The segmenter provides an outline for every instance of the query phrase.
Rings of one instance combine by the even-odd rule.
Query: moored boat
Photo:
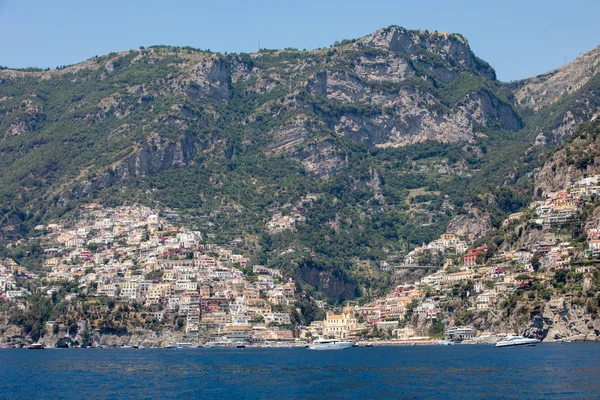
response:
[[[347,349],[353,347],[353,342],[338,340],[340,339],[317,339],[311,344],[307,347],[311,350],[338,350]]]
[[[220,348],[227,347],[228,345],[228,343],[224,342],[208,342],[202,347],[207,348]]]
[[[530,345],[534,345],[540,342],[538,339],[528,338],[526,338],[522,336],[512,336],[514,337],[510,337],[506,340],[500,341],[495,344],[495,347],[506,347],[515,346]]]
[[[45,348],[44,344],[40,343],[33,343],[27,347],[27,349],[34,350],[44,350]]]

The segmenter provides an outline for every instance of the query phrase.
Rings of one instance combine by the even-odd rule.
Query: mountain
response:
[[[382,262],[400,260],[408,249],[438,237],[448,227],[476,238],[498,227],[506,214],[523,208],[533,196],[533,171],[543,163],[542,155],[598,113],[598,47],[562,69],[519,82],[499,83],[491,66],[474,55],[465,38],[457,34],[407,30],[394,25],[364,37],[314,51],[264,50],[254,54],[224,54],[184,47],[156,46],[96,57],[79,64],[45,71],[1,69],[0,78],[0,223],[4,240],[21,237],[41,221],[67,215],[80,202],[99,201],[108,205],[137,203],[178,210],[188,223],[202,228],[218,244],[242,237],[245,249],[256,262],[293,270],[296,277],[332,297],[351,298],[386,287],[389,277],[382,269]],[[272,229],[280,217],[302,215],[303,219],[285,229]],[[284,250],[308,247],[315,256],[308,259]]]
[[[599,100],[600,90],[600,79],[598,74],[600,67],[600,45],[567,65],[563,67],[535,77],[512,83],[511,87],[515,94],[516,101],[523,113],[532,115],[530,124],[538,132],[537,143],[559,142],[570,136],[580,123],[597,118],[600,108]]]

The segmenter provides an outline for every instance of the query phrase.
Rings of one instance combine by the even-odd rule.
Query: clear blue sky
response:
[[[536,75],[557,67],[600,44],[600,0],[505,0],[499,1],[477,0],[343,0],[256,0],[169,0],[0,0],[0,65],[12,67],[51,67],[79,62],[96,55],[156,44],[185,45],[222,52],[256,52],[260,40],[261,47],[272,48],[296,47],[302,49],[328,46],[337,40],[361,37],[384,26],[397,25],[412,29],[425,29],[460,33],[467,37],[474,52],[496,69],[499,79],[507,81]]]

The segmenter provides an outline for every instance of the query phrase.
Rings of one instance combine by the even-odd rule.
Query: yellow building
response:
[[[572,208],[577,205],[577,200],[570,196],[569,196],[565,193],[560,193],[554,200],[554,209],[556,210],[560,210],[568,208]]]
[[[327,317],[323,324],[323,335],[326,337],[332,337],[342,339],[348,337],[351,333],[359,328],[358,322],[354,315],[353,311],[351,307],[345,307],[342,314],[335,314],[332,312],[327,312]]]

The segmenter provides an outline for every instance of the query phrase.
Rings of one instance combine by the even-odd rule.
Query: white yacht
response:
[[[496,343],[495,347],[506,347],[510,346],[531,345],[536,345],[534,344],[541,342],[537,339],[527,338],[520,336],[513,336],[508,338],[507,339],[507,340],[500,341]]]
[[[230,345],[226,342],[209,342],[203,345],[204,348],[220,348],[227,347]]]
[[[350,348],[353,346],[353,342],[338,340],[340,339],[316,339],[307,347],[311,350],[338,350]]]

